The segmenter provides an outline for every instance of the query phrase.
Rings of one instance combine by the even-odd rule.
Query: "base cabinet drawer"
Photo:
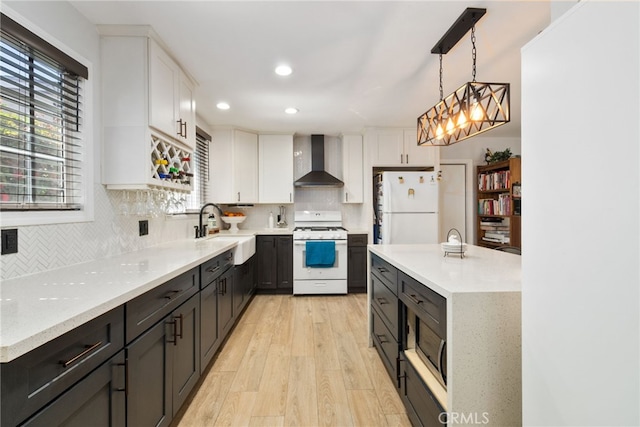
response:
[[[372,341],[378,352],[394,384],[398,387],[398,369],[399,343],[395,339],[381,318],[381,316],[373,305],[371,308],[372,324]]]
[[[31,351],[15,360],[0,366],[2,406],[0,426],[14,426],[25,420],[46,405],[114,355],[124,347],[124,309],[119,307]]]
[[[54,426],[77,427],[125,427],[125,364],[124,351],[122,351],[95,370],[82,381],[71,388],[21,425],[25,427],[49,427]]]
[[[376,308],[392,334],[394,339],[398,340],[399,311],[399,304],[397,296],[375,275],[371,274],[371,294],[372,305]]]
[[[446,426],[446,414],[429,389],[424,383],[417,372],[408,361],[405,360],[400,363],[401,369],[401,396],[404,404],[407,410],[407,414],[414,426]]]

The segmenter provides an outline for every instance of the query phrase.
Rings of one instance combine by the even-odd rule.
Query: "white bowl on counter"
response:
[[[243,222],[246,218],[246,216],[235,216],[231,217],[227,216],[222,216],[221,218],[224,223],[230,224],[230,229],[228,230],[232,233],[237,233],[239,229],[238,224]]]

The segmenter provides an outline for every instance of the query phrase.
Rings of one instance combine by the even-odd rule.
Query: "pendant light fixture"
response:
[[[431,49],[431,54],[438,54],[440,59],[439,79],[440,85],[440,101],[417,119],[417,145],[446,146],[458,142],[502,125],[510,121],[510,83],[485,83],[476,81],[476,52],[475,23],[486,13],[486,9],[480,8],[467,8],[435,46]],[[442,82],[443,78],[442,56],[450,51],[455,45],[471,28],[471,34],[473,66],[472,71],[472,81],[466,83],[444,98]]]

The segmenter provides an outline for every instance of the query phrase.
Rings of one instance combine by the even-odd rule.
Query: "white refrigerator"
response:
[[[378,225],[378,243],[390,244],[438,243],[439,224],[438,219],[438,181],[436,172],[422,172],[410,171],[408,172],[383,172],[378,187],[377,217]]]

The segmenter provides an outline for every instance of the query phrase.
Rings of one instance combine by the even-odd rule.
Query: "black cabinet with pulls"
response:
[[[257,289],[261,291],[266,291],[274,293],[293,293],[293,239],[291,235],[287,235],[267,236],[265,235],[256,237],[257,273]]]
[[[1,390],[1,426],[17,425],[25,420],[121,350],[124,345],[124,307],[118,307],[43,345],[8,363],[0,364]]]
[[[223,340],[231,329],[234,323],[234,310],[233,303],[234,281],[234,274],[233,269],[229,269],[219,277],[217,281],[218,297],[218,334]]]
[[[63,425],[67,427],[84,427],[88,426],[101,427],[124,427],[126,414],[125,395],[125,364],[124,351],[121,351],[92,372],[80,382],[65,392],[21,425],[32,427],[41,426],[46,427]]]

